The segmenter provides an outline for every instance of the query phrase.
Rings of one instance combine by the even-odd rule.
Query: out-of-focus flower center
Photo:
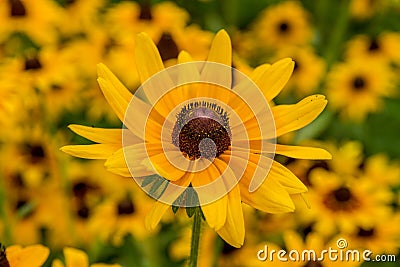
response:
[[[324,203],[327,208],[331,210],[336,211],[341,210],[350,211],[359,207],[360,204],[358,200],[350,190],[349,188],[345,187],[341,187],[335,190],[334,190],[327,194],[324,200]]]
[[[163,33],[158,43],[157,42],[157,47],[160,53],[160,55],[163,61],[174,58],[178,58],[179,50],[175,42],[172,37],[169,33]]]
[[[283,21],[279,24],[278,25],[279,31],[282,33],[286,33],[290,31],[290,25],[285,21]]]
[[[185,105],[177,116],[177,120],[172,133],[172,143],[180,149],[184,156],[191,160],[197,159],[201,157],[211,159],[218,156],[228,149],[231,144],[231,137],[228,114],[221,107],[214,103],[210,103],[205,101],[200,101]]]
[[[148,21],[152,20],[151,7],[147,2],[143,1],[144,3],[141,4],[141,8],[139,16],[140,21],[141,20],[148,20]]]
[[[6,256],[5,249],[5,248],[0,242],[0,266],[10,267],[8,266],[10,266],[8,260]]]
[[[377,40],[376,39],[372,39],[368,48],[368,50],[372,52],[375,51],[379,50],[380,48],[380,46]]]
[[[353,88],[355,91],[359,91],[363,90],[366,86],[366,82],[364,78],[360,76],[358,76],[354,78],[353,83]]]
[[[362,237],[370,237],[374,235],[375,233],[375,229],[373,228],[369,229],[361,228],[361,226],[358,230],[357,236]]]
[[[13,17],[22,17],[26,16],[26,10],[24,4],[19,0],[9,0],[10,8],[10,16]]]
[[[36,57],[32,57],[34,58],[27,58],[25,61],[24,71],[25,70],[35,70],[43,68],[38,58]]]
[[[306,262],[308,263],[303,266],[305,267],[322,267],[322,264],[318,261],[308,261],[310,262]]]
[[[126,198],[124,199],[118,203],[117,209],[118,215],[130,215],[134,213],[135,211],[135,207],[131,199],[130,198]]]

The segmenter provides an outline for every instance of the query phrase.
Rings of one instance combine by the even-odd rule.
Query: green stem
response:
[[[191,246],[189,262],[189,267],[197,267],[197,263],[199,246],[200,234],[202,218],[200,206],[195,209],[192,231]]]
[[[349,19],[349,5],[350,1],[346,0],[343,0],[339,2],[338,16],[332,31],[331,30],[329,42],[326,46],[326,49],[324,55],[326,61],[329,69],[332,65],[338,58],[342,48],[343,48],[344,37],[347,30]]]
[[[10,225],[7,218],[6,209],[6,194],[4,189],[3,178],[0,172],[0,217],[2,220],[4,224],[4,234],[3,239],[2,241],[3,245],[9,245],[11,242],[11,230],[9,226]]]

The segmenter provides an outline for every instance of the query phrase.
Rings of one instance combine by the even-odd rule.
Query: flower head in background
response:
[[[279,4],[269,7],[262,12],[254,26],[254,31],[261,45],[265,45],[273,49],[281,48],[286,46],[307,44],[310,40],[312,36],[311,26],[309,22],[309,15],[306,10],[302,7],[301,3],[296,1],[286,1]]]
[[[382,107],[383,101],[382,97],[390,97],[395,95],[392,70],[385,65],[381,64],[374,64],[372,68],[369,61],[362,59],[356,59],[351,61],[336,64],[329,73],[327,79],[326,92],[330,100],[330,105],[332,109],[337,110],[343,118],[357,121],[361,121],[365,119],[369,113],[378,112]]]
[[[292,73],[294,65],[292,59],[284,59],[271,65],[265,64],[255,69],[248,79],[240,80],[240,74],[231,71],[232,57],[230,38],[225,31],[219,31],[213,40],[206,62],[196,65],[187,52],[181,52],[178,57],[179,64],[174,68],[165,69],[157,48],[151,39],[144,33],[138,35],[135,48],[136,64],[143,87],[133,96],[103,63],[98,66],[99,84],[107,100],[126,128],[120,129],[103,129],[74,125],[70,126],[71,130],[99,144],[62,147],[63,151],[77,157],[107,160],[105,165],[109,171],[124,176],[133,176],[147,192],[158,200],[146,218],[148,228],[154,228],[171,205],[183,206],[195,195],[195,203],[200,206],[207,223],[226,241],[233,246],[240,247],[244,241],[244,221],[241,201],[260,210],[271,213],[291,212],[295,207],[289,195],[303,193],[308,190],[288,169],[273,159],[273,153],[295,158],[322,159],[332,158],[329,153],[320,148],[279,145],[274,145],[275,138],[303,127],[311,122],[322,112],[327,102],[323,95],[315,95],[307,97],[296,104],[269,107],[273,99],[282,89]]]

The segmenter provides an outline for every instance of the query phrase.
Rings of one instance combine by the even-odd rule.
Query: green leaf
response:
[[[179,206],[172,205],[172,210],[175,215],[176,213],[179,209]]]

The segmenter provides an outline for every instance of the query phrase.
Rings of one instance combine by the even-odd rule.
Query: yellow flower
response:
[[[298,214],[310,222],[314,222],[313,226],[313,230],[326,236],[335,234],[337,230],[345,234],[354,232],[357,226],[367,229],[373,226],[375,223],[385,221],[390,213],[390,209],[389,205],[393,198],[393,195],[387,187],[377,187],[375,183],[366,176],[355,177],[335,174],[322,169],[315,169],[311,174],[310,180],[313,185],[308,194],[311,205],[311,209]]]
[[[35,42],[40,45],[45,44],[53,44],[56,42],[57,34],[55,27],[55,23],[58,19],[58,8],[56,2],[49,0],[38,0],[34,1],[18,0],[12,0],[8,1],[0,1],[0,25],[2,25],[0,29],[0,39],[6,39],[15,32],[21,32],[26,34]]]
[[[103,129],[74,125],[69,126],[73,131],[99,144],[62,147],[63,151],[77,157],[97,159],[107,159],[105,166],[110,171],[123,176],[133,176],[151,196],[159,199],[146,218],[146,225],[150,228],[154,228],[171,205],[178,201],[178,206],[191,199],[185,197],[186,190],[191,184],[198,196],[197,205],[200,203],[203,214],[210,227],[216,230],[221,237],[233,246],[240,247],[244,241],[244,222],[241,201],[265,212],[278,213],[293,211],[295,207],[289,195],[307,192],[306,188],[287,168],[267,156],[273,145],[269,140],[275,137],[275,129],[268,129],[263,136],[254,113],[235,92],[252,101],[266,100],[265,105],[254,105],[267,124],[273,122],[276,127],[276,136],[280,136],[303,127],[311,122],[322,112],[327,102],[323,95],[310,96],[293,105],[273,106],[268,116],[268,104],[281,90],[291,75],[294,65],[291,59],[284,59],[272,65],[265,64],[255,69],[251,75],[252,82],[243,82],[233,86],[230,67],[232,59],[230,38],[225,31],[220,31],[213,40],[206,64],[200,72],[195,66],[187,52],[180,52],[178,59],[179,63],[190,62],[178,66],[177,79],[184,83],[172,89],[158,99],[157,95],[166,86],[170,86],[169,80],[157,81],[158,77],[170,77],[165,71],[160,55],[150,37],[143,33],[137,36],[135,51],[136,62],[143,89],[138,95],[133,96],[104,65],[100,64],[98,68],[100,86],[107,100],[127,129]],[[330,159],[330,154],[323,149],[307,147],[286,146],[277,144],[275,153],[290,157],[313,159]],[[164,190],[157,198],[146,185],[157,180],[154,175],[163,177]],[[204,77],[222,82],[225,86],[218,86],[214,83],[195,82],[186,84],[183,82]],[[248,95],[252,83],[258,85],[260,96]],[[214,66],[225,68],[221,73],[215,72]],[[204,190],[211,185],[213,191]],[[205,132],[211,138],[203,138]],[[231,109],[224,113],[222,108]],[[205,100],[200,105],[198,99]],[[148,180],[139,177],[149,176]],[[224,180],[217,179],[222,176]]]
[[[57,29],[64,35],[68,36],[85,32],[89,32],[92,27],[97,23],[96,17],[100,11],[104,4],[105,0],[75,0],[71,1],[64,1],[64,7],[59,9],[57,25]]]
[[[384,154],[375,154],[366,159],[364,165],[365,175],[371,179],[373,179],[377,185],[386,186],[397,186],[400,182],[398,178],[400,177],[400,167],[399,162],[390,162],[389,157]]]
[[[353,120],[362,121],[369,113],[379,111],[382,106],[382,97],[388,97],[394,95],[393,75],[391,71],[386,65],[372,62],[373,66],[371,68],[371,61],[359,59],[343,63],[339,63],[332,69],[327,78],[326,92],[330,100],[330,105],[332,109],[339,111],[343,118]]]
[[[290,45],[303,45],[310,41],[311,35],[312,34],[311,27],[308,21],[308,17],[309,15],[305,9],[301,6],[300,2],[294,1],[287,1],[271,7],[270,7],[263,11],[258,20],[254,26],[253,30],[258,38],[261,45],[265,45],[271,48],[278,48]]]
[[[387,64],[400,62],[400,34],[396,32],[384,32],[375,37],[371,37],[366,35],[360,35],[356,36],[350,40],[347,44],[345,54],[347,59],[362,58],[366,60],[376,61],[380,61]]]
[[[4,247],[0,248],[0,266],[20,267],[24,267],[28,266],[37,267],[41,266],[46,260],[50,252],[48,248],[41,245],[33,245],[25,247],[18,245],[14,245],[7,247],[4,252]]]
[[[63,249],[63,251],[65,259],[65,265],[59,260],[57,259],[53,261],[51,266],[54,267],[73,267],[77,266],[82,267],[120,267],[120,265],[118,264],[101,264],[103,263],[91,264],[89,266],[89,261],[88,257],[85,252],[74,248],[67,247]]]
[[[400,218],[399,214],[390,214],[386,220],[377,223],[368,227],[357,227],[354,232],[347,236],[348,242],[356,247],[367,249],[371,250],[374,255],[386,253],[387,254],[396,254],[399,252],[400,242],[400,229],[398,226],[400,222]]]
[[[351,15],[357,19],[363,20],[371,18],[371,17],[377,13],[377,11],[380,11],[384,5],[386,1],[379,1],[359,0],[351,0],[350,3],[350,11]]]

